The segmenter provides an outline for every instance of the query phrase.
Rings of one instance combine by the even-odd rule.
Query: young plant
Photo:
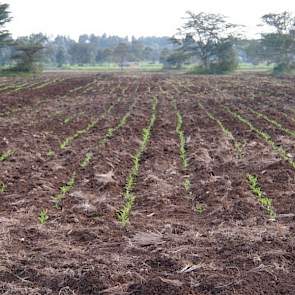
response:
[[[87,167],[92,159],[93,157],[93,153],[90,152],[86,153],[86,154],[83,160],[81,161],[80,166],[83,168]]]
[[[66,117],[63,122],[65,123],[63,124],[67,124],[73,119],[71,117]]]
[[[1,180],[0,182],[0,193],[4,193],[6,190],[6,186]]]
[[[186,141],[185,137],[184,132],[182,129],[183,125],[183,120],[180,112],[178,110],[176,114],[177,118],[177,121],[176,132],[178,135],[180,143],[180,149],[179,147],[180,156],[182,163],[183,168],[186,169],[187,169],[188,165],[188,161],[186,153]]]
[[[55,152],[53,150],[49,149],[47,153],[48,158],[49,157],[53,157],[55,154]]]
[[[248,173],[247,178],[251,192],[257,197],[257,198],[261,206],[266,209],[267,212],[271,219],[272,220],[276,220],[276,214],[272,206],[272,200],[266,196],[259,184],[257,176],[249,174]]]
[[[140,162],[142,157],[149,142],[151,135],[151,131],[154,125],[156,118],[157,107],[158,101],[156,97],[153,97],[152,106],[152,111],[149,122],[148,127],[142,130],[142,140],[139,146],[138,150],[132,159],[133,164],[129,174],[126,181],[125,190],[123,194],[124,199],[124,203],[121,209],[118,211],[117,216],[118,221],[125,227],[129,221],[129,217],[133,206],[135,201],[135,197],[132,192],[133,191],[140,168]]]
[[[38,219],[40,223],[41,224],[43,225],[44,224],[48,221],[49,217],[47,213],[47,210],[45,209],[43,209],[40,211],[40,215],[39,213]]]
[[[201,103],[198,103],[199,107],[204,110],[208,117],[217,123],[226,137],[232,142],[236,152],[238,158],[241,158],[243,155],[243,149],[244,145],[237,141],[236,140],[233,135],[231,131],[224,126],[222,122],[211,113],[208,111],[206,109]]]
[[[197,215],[201,215],[204,211],[205,209],[203,205],[201,204],[197,204],[195,207],[195,211]]]
[[[0,161],[2,161],[0,162],[5,161],[11,157],[15,152],[16,151],[10,150],[6,151],[8,152],[0,153]]]
[[[75,175],[73,175],[68,181],[67,183],[59,188],[59,193],[56,195],[52,197],[53,205],[54,208],[59,209],[61,208],[61,203],[67,193],[70,192],[75,185]]]
[[[275,144],[270,135],[263,131],[262,131],[254,126],[251,122],[246,119],[239,114],[231,110],[230,108],[226,107],[225,110],[230,113],[230,114],[241,122],[248,126],[250,129],[256,133],[258,137],[259,137],[263,140],[268,144],[270,145],[274,152],[276,152],[283,160],[287,161],[292,168],[295,169],[295,163],[287,151],[285,151],[282,147]]]
[[[191,183],[189,178],[185,178],[184,182],[183,183],[184,187],[186,191],[186,192],[190,192],[191,187]]]
[[[282,124],[270,118],[264,114],[261,113],[254,110],[250,108],[248,108],[250,112],[251,112],[257,116],[259,119],[260,117],[262,118],[269,123],[281,130],[287,134],[292,137],[295,137],[295,131],[289,129],[282,126]]]

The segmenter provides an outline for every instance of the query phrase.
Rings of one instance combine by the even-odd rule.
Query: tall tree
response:
[[[9,16],[10,14],[9,10],[8,12],[9,5],[7,4],[1,4],[0,2],[0,46],[6,45],[8,39],[10,35],[8,31],[5,29],[4,28],[6,23],[10,22],[12,18]]]
[[[47,37],[41,33],[39,34],[33,34],[27,37],[21,37],[17,39],[15,43],[15,47],[16,51],[13,58],[16,62],[16,67],[15,65],[14,70],[22,72],[36,72],[42,69],[41,65],[42,51],[45,47],[45,42],[47,41]]]
[[[122,71],[123,69],[124,63],[126,62],[128,55],[128,53],[129,49],[128,44],[124,43],[119,43],[117,47],[114,49],[113,53],[114,57],[118,63],[121,68]]]
[[[264,58],[269,62],[275,63],[274,73],[278,73],[278,74],[286,72],[295,67],[295,17],[290,14],[291,13],[285,11],[281,13],[277,14],[272,13],[264,15],[261,20],[268,26],[272,27],[272,32],[263,34],[262,35],[261,45],[263,50]]]
[[[233,49],[234,45],[234,40],[238,35],[236,32],[237,25],[227,22],[225,17],[219,14],[195,13],[188,11],[187,13],[186,22],[173,39],[174,43],[180,45],[183,51],[198,58],[203,69],[207,72],[215,71],[218,67],[219,63],[221,63],[221,67],[225,70],[232,70],[233,65],[229,63],[235,59],[234,57],[235,53]],[[229,65],[228,69],[224,68],[225,63]],[[227,50],[227,54],[225,54],[225,50]]]

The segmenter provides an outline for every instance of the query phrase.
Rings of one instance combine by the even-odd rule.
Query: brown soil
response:
[[[55,295],[141,294],[218,295],[295,294],[295,170],[249,128],[225,110],[224,105],[237,111],[258,128],[268,133],[276,144],[282,146],[295,160],[295,138],[269,122],[250,112],[249,107],[264,114],[284,127],[295,131],[295,78],[277,79],[262,75],[224,76],[203,76],[147,74],[50,74],[29,79],[19,78],[0,81],[0,153],[13,150],[15,154],[1,163],[0,185],[5,184],[5,191],[0,193],[0,294]],[[136,199],[130,215],[129,224],[124,228],[115,216],[124,202],[122,197],[127,177],[132,166],[132,158],[140,145],[142,129],[147,127],[151,109],[151,101],[155,95],[158,99],[157,117],[148,146],[142,158],[134,192]],[[247,173],[257,176],[262,189],[272,201],[277,217],[276,221],[271,221],[267,213],[250,190],[247,180]],[[179,140],[176,131],[176,115],[173,105],[174,99],[182,116],[189,167],[182,168],[179,152]],[[65,196],[60,209],[53,208],[52,198],[74,173],[75,185]],[[197,103],[199,102],[227,128],[242,147],[240,154],[235,148],[234,143]],[[64,150],[58,145],[67,138],[85,127],[94,120],[98,120],[95,126],[75,140]],[[115,128],[127,112],[131,112],[127,122],[103,145],[98,144],[109,128]],[[49,220],[42,226],[37,219],[42,209],[47,209]],[[89,150],[94,156],[86,168],[81,168],[80,163]],[[184,190],[183,181],[189,178],[191,183],[190,191]],[[196,213],[196,206],[202,208],[202,212]],[[27,83],[21,90],[16,87]],[[134,110],[129,108],[135,102]]]

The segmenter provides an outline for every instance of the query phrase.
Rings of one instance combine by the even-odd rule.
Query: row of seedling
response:
[[[40,85],[44,84],[44,81],[34,81],[36,82],[31,83],[33,82],[29,83],[23,84],[5,93],[8,94],[13,94],[18,92],[22,90],[24,90],[31,89],[31,90],[35,88],[33,87],[38,87]]]
[[[8,150],[8,151],[1,153],[0,154],[0,162],[3,162],[7,160],[16,153],[15,152],[14,150]],[[0,193],[4,193],[5,192],[7,188],[5,184],[5,183],[0,180]]]
[[[295,169],[295,163],[293,160],[291,155],[285,150],[280,146],[279,146],[274,142],[269,134],[261,130],[256,127],[249,121],[238,113],[235,112],[230,109],[231,108],[225,107],[226,111],[230,113],[230,114],[241,122],[248,126],[252,131],[256,133],[258,137],[259,137],[272,147],[273,151],[277,153],[282,159],[288,162],[291,167]]]
[[[62,203],[62,201],[66,196],[66,194],[70,192],[73,188],[75,185],[77,177],[77,172],[74,172],[70,179],[68,180],[66,184],[62,185],[59,189],[59,193],[52,197],[53,204],[55,208],[60,208]],[[102,139],[98,141],[98,147],[99,147],[114,136],[117,131],[125,126],[137,101],[135,101],[131,106],[128,112],[121,118],[119,122],[115,127],[111,128],[108,129],[105,135]],[[84,157],[84,158],[80,163],[80,167],[85,168],[89,165],[94,156],[94,152],[87,152]]]
[[[269,198],[263,191],[258,181],[258,180],[257,176],[249,174],[248,173],[247,178],[248,182],[251,192],[255,195],[259,202],[262,207],[265,208],[265,209],[271,220],[276,220],[276,214],[272,205],[272,199]]]
[[[280,130],[284,132],[290,136],[295,138],[295,131],[289,129],[284,127],[283,125],[275,120],[270,118],[264,114],[261,113],[254,110],[250,108],[248,108],[250,112],[251,112],[257,116],[258,118],[262,118],[269,123],[276,127]]]
[[[183,130],[183,118],[180,112],[177,108],[177,104],[175,98],[173,101],[173,106],[176,113],[176,131],[179,141],[179,155],[180,157],[183,170],[186,171],[188,167],[188,160],[186,148],[186,139],[185,134]],[[187,174],[184,179],[183,184],[184,187],[187,192],[190,192],[191,185],[190,178]]]
[[[62,149],[64,149],[71,145],[74,140],[89,132],[92,129],[96,127],[100,119],[104,119],[111,111],[113,109],[114,105],[112,104],[99,118],[92,121],[84,128],[76,131],[73,135],[66,138],[65,139],[64,141],[60,143],[59,147]],[[119,98],[117,102],[120,102],[120,98]]]
[[[100,147],[106,143],[109,140],[121,129],[126,125],[128,120],[131,115],[132,111],[134,108],[137,102],[138,101],[134,101],[134,102],[130,107],[129,111],[121,118],[118,124],[114,127],[109,127],[106,132],[106,133],[103,137],[103,138],[98,141],[98,147]],[[93,153],[91,152],[87,152],[84,157],[84,159],[80,162],[80,166],[83,168],[87,167],[91,161],[93,157]]]
[[[203,110],[204,110],[208,117],[217,123],[226,137],[232,142],[238,158],[241,158],[243,154],[243,144],[236,140],[231,131],[225,127],[223,123],[210,112],[206,110],[206,108],[200,103],[198,103],[199,107]]]
[[[74,172],[73,174],[67,182],[66,184],[62,185],[59,189],[59,193],[53,196],[52,199],[53,204],[54,208],[59,209],[61,208],[61,204],[63,199],[65,198],[66,194],[70,192],[75,185],[75,179],[76,177]]]
[[[140,162],[150,140],[152,129],[155,123],[156,119],[158,101],[157,97],[153,97],[152,104],[152,110],[148,126],[142,130],[142,140],[138,149],[132,159],[132,167],[128,175],[125,186],[123,194],[124,203],[122,207],[117,214],[117,217],[120,223],[124,226],[129,222],[129,217],[135,201],[135,196],[133,192],[136,184],[137,178],[139,174],[140,168]]]

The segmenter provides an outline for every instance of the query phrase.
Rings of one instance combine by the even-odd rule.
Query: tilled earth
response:
[[[10,156],[0,162],[0,294],[15,295],[32,295],[167,294],[171,295],[252,294],[295,294],[295,162],[295,78],[278,79],[262,75],[206,76],[147,74],[65,74],[46,75],[29,79],[21,78],[0,80],[0,156],[11,151]],[[141,159],[139,172],[134,190],[135,200],[126,227],[118,221],[117,214],[124,202],[123,197],[126,182],[141,142],[143,130],[148,127],[154,97],[158,100],[155,122],[148,145]],[[271,218],[250,188],[247,178],[249,174],[256,176],[264,195],[271,199],[276,218]],[[177,124],[177,111],[182,117],[188,168],[182,165]],[[76,178],[73,186],[65,193],[60,206],[54,208],[52,199],[72,177]],[[49,219],[42,225],[38,220],[41,210],[46,210]],[[255,130],[234,116],[234,111],[254,126]],[[86,168],[80,165],[90,152],[92,156]],[[257,129],[267,135],[268,141],[262,138]],[[125,124],[116,129],[127,113]],[[111,128],[116,131],[110,136],[106,137]],[[65,148],[60,145],[70,138]],[[182,185],[189,180],[189,186]]]

